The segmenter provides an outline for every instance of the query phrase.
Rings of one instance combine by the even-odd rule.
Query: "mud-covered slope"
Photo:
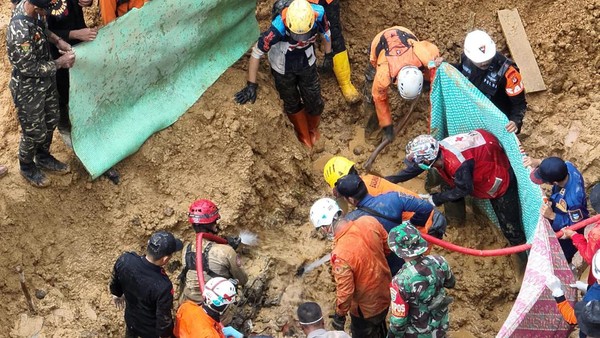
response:
[[[261,63],[259,96],[255,105],[235,106],[231,97],[244,85],[246,58],[227,71],[178,122],[149,139],[139,152],[117,165],[123,179],[117,187],[104,178],[93,182],[58,138],[52,147],[59,158],[71,162],[73,174],[53,178],[53,186],[42,191],[28,186],[19,176],[16,155],[19,133],[7,85],[10,73],[4,45],[8,11],[7,4],[0,11],[0,55],[0,162],[10,165],[10,174],[0,180],[0,236],[3,258],[0,262],[0,327],[14,336],[40,326],[45,337],[102,337],[123,335],[122,315],[113,308],[107,289],[112,265],[119,253],[128,250],[142,251],[149,234],[156,229],[168,229],[190,241],[193,235],[184,216],[191,201],[199,197],[211,198],[220,206],[224,231],[232,234],[243,228],[258,232],[262,240],[260,247],[247,252],[242,260],[252,276],[266,269],[271,282],[265,298],[271,306],[262,310],[254,323],[257,331],[274,332],[286,327],[299,300],[318,300],[326,311],[331,311],[335,288],[326,266],[297,279],[294,274],[298,265],[326,254],[330,244],[312,236],[307,214],[312,201],[328,193],[321,175],[322,165],[330,154],[342,154],[362,163],[375,145],[362,140],[360,127],[365,119],[359,106],[347,107],[332,77],[323,77],[323,91],[326,101],[321,142],[311,154],[296,141],[291,127],[281,112],[280,104],[265,62]],[[529,152],[541,156],[554,154],[564,156],[580,166],[589,184],[600,177],[598,142],[599,77],[598,32],[599,1],[511,1],[502,3],[503,8],[518,7],[549,90],[528,97],[530,104],[522,139]],[[501,6],[498,2],[456,1],[378,1],[354,0],[342,2],[342,15],[356,83],[360,87],[370,39],[380,30],[391,25],[403,25],[413,29],[418,36],[435,42],[449,61],[457,60],[466,31],[481,27],[492,34],[502,49],[507,50],[495,12]],[[457,276],[457,288],[450,292],[456,301],[451,307],[451,327],[457,337],[494,337],[519,289],[509,257],[481,259],[437,251],[447,256]],[[449,230],[448,240],[471,247],[494,248],[507,245],[498,231],[473,215],[466,226]],[[398,169],[406,139],[427,131],[427,103],[423,99],[409,128],[379,158],[374,169],[386,175]],[[48,293],[43,300],[34,299],[40,319],[24,317],[27,309],[14,268],[23,265],[32,293],[37,288]],[[260,0],[257,15],[263,28],[268,24],[270,4]],[[401,117],[402,104],[394,99],[394,105]],[[422,189],[421,182],[410,182],[410,188]]]

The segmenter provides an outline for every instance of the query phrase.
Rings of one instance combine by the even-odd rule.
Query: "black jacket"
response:
[[[132,252],[126,252],[119,257],[114,266],[112,279],[110,283],[110,292],[114,295],[119,297],[124,294],[126,299],[125,320],[128,330],[144,338],[171,337],[173,329],[172,309],[173,303],[173,285],[162,268],[151,263],[144,256],[140,256]]]
[[[61,38],[73,46],[81,42],[80,40],[72,39],[69,38],[69,33],[73,30],[77,30],[87,28],[84,18],[83,10],[77,0],[64,0],[67,5],[67,9],[63,15],[57,17],[57,16],[48,15],[47,18],[48,26],[49,30],[56,34]],[[60,55],[55,45],[51,43],[51,52],[54,58],[58,58]]]

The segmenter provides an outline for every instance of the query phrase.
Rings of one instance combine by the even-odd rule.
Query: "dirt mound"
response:
[[[246,57],[227,71],[177,123],[149,139],[140,151],[118,165],[123,181],[118,187],[103,178],[91,183],[83,168],[58,139],[52,148],[59,158],[69,160],[74,173],[61,177],[52,177],[53,186],[45,190],[32,189],[19,177],[16,156],[19,133],[7,85],[10,71],[4,44],[9,11],[6,4],[0,11],[0,55],[0,162],[10,165],[10,175],[0,180],[0,237],[4,259],[0,263],[0,291],[4,296],[0,308],[0,327],[17,337],[39,332],[48,337],[101,337],[122,335],[123,316],[113,308],[107,289],[113,261],[125,250],[141,251],[151,231],[165,228],[189,240],[194,237],[184,215],[190,202],[197,197],[212,198],[221,208],[224,232],[233,234],[244,228],[258,232],[262,245],[244,255],[244,263],[252,277],[267,268],[270,281],[264,308],[254,322],[255,331],[276,332],[282,329],[298,332],[290,324],[296,304],[302,300],[317,300],[330,313],[334,299],[334,285],[327,267],[321,267],[301,278],[294,277],[296,268],[306,260],[316,260],[328,251],[330,243],[312,237],[307,215],[312,201],[328,193],[321,175],[323,162],[333,153],[348,156],[363,163],[375,146],[363,140],[361,127],[365,120],[359,106],[347,107],[332,76],[323,78],[323,93],[326,99],[321,142],[311,154],[298,143],[282,111],[265,61],[261,63],[258,100],[254,105],[238,106],[231,101],[234,93],[244,85]],[[600,178],[600,153],[597,149],[599,129],[600,88],[598,45],[600,1],[505,1],[504,8],[518,8],[550,91],[529,96],[530,107],[522,136],[525,145],[534,156],[561,155],[578,164],[589,184]],[[418,36],[435,42],[448,60],[457,60],[466,31],[481,27],[492,34],[501,49],[506,49],[495,12],[501,6],[494,2],[464,1],[409,1],[395,2],[355,0],[342,2],[342,16],[353,67],[353,83],[361,85],[370,39],[383,28],[397,23],[413,29]],[[493,337],[506,317],[518,290],[511,260],[505,257],[481,259],[444,252],[457,276],[451,324],[455,337]],[[506,243],[496,230],[474,216],[465,227],[449,229],[448,240],[464,245],[479,248],[498,248]],[[402,149],[408,138],[427,131],[427,106],[423,99],[411,127],[382,154],[373,168],[385,175],[399,169]],[[36,301],[38,316],[26,315],[27,309],[13,268],[23,265],[30,287],[46,292],[45,298]],[[257,15],[263,28],[269,24],[270,2],[259,1]],[[422,191],[422,184],[416,180],[407,186]],[[392,102],[401,111],[401,102]]]

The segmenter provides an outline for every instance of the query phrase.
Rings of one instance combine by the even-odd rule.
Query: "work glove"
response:
[[[343,331],[345,326],[346,318],[347,317],[339,315],[336,313],[328,317],[332,318],[332,322],[331,324],[334,329],[339,331]]]
[[[248,81],[246,87],[244,88],[240,91],[235,94],[235,101],[240,104],[244,104],[248,102],[254,103],[257,95],[256,92],[258,85],[259,84]]]
[[[562,289],[562,285],[560,280],[555,275],[551,275],[551,276],[547,278],[545,283],[547,288],[551,290],[552,294],[553,297],[557,298],[563,296],[564,296],[564,292]]]
[[[443,237],[445,233],[440,229],[430,228],[427,233],[432,236],[439,239],[443,239]]]
[[[323,74],[327,74],[332,72],[333,70],[333,59],[334,55],[333,50],[332,52],[324,54],[324,58],[322,63],[320,67],[319,66],[319,71]]]
[[[241,237],[233,236],[227,236],[223,237],[227,240],[228,245],[230,245],[234,250],[238,250],[237,249],[241,243]]]
[[[586,293],[588,288],[588,284],[584,282],[580,281],[576,281],[575,283],[569,285],[571,288],[575,288],[582,292],[584,294]]]
[[[227,326],[223,328],[222,331],[225,337],[230,338],[228,337],[239,338],[243,338],[243,334],[232,327],[231,326]]]
[[[384,127],[383,126],[384,136],[390,143],[394,140],[395,136],[394,134],[393,125],[389,125]]]
[[[433,206],[435,207],[436,206],[434,202],[433,203],[432,195],[428,194],[419,194],[419,197],[423,200],[429,203]]]
[[[125,296],[123,295],[119,297],[114,295],[112,295],[113,302],[115,306],[118,310],[123,310],[125,307]]]

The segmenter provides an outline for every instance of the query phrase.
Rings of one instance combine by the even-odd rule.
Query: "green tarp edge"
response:
[[[508,122],[507,117],[457,70],[452,66],[443,62],[436,73],[430,97],[431,103],[431,130],[434,137],[439,140],[452,135],[468,132],[479,128],[487,130],[496,136],[502,145],[509,159],[518,181],[520,199],[522,210],[522,218],[528,244],[532,241],[538,224],[539,212],[542,202],[539,186],[535,185],[530,179],[529,169],[523,166],[519,142],[515,134],[506,131],[505,126]],[[497,224],[497,219],[488,200],[475,199],[477,205],[486,212],[489,218]]]
[[[242,56],[257,39],[259,31],[255,16],[256,2],[241,0],[181,0],[176,2],[151,1],[142,8],[133,10],[100,30],[95,41],[78,45],[75,49],[76,63],[70,74],[70,113],[74,151],[94,179],[123,159],[137,151],[152,134],[173,124],[218,78],[223,72]]]

